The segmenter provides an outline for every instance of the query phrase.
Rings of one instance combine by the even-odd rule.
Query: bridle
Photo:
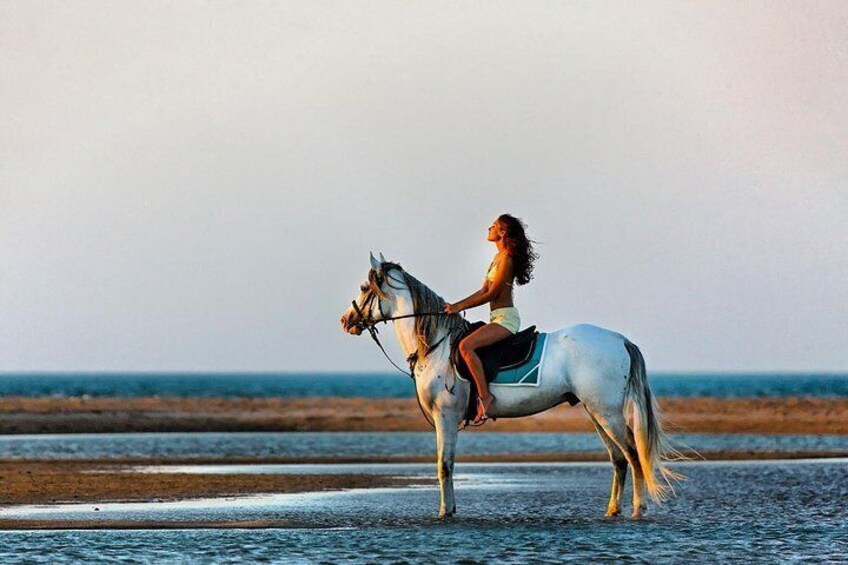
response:
[[[351,305],[359,317],[358,322],[350,327],[357,327],[363,330],[367,330],[377,345],[391,364],[401,372],[414,380],[414,367],[418,359],[418,351],[413,352],[406,360],[410,365],[409,373],[400,368],[389,356],[377,337],[378,331],[377,324],[401,319],[428,316],[453,315],[445,312],[433,312],[415,313],[391,317],[386,317],[382,310],[380,299],[372,289],[360,308],[354,299]],[[447,333],[434,344],[428,346],[424,354],[424,358],[437,348],[451,333]],[[380,319],[373,319],[370,315],[373,308],[370,303],[375,299],[377,300],[377,308],[380,314]],[[368,317],[363,311],[367,306]]]
[[[387,323],[394,320],[427,316],[459,315],[443,312],[430,312],[414,313],[391,317],[385,317],[381,307],[381,301],[372,287],[361,307],[352,299],[352,307],[359,317],[357,323],[349,327],[368,331],[372,338],[389,362],[399,371],[410,378],[415,382],[414,368],[418,361],[418,350],[414,351],[405,359],[409,365],[409,372],[405,371],[394,362],[387,353],[377,337],[378,331],[377,326],[380,322]],[[428,346],[424,354],[424,358],[434,351],[447,337],[451,336],[453,332],[448,332],[434,344]],[[421,404],[416,385],[416,398],[421,412],[427,422],[435,429],[435,424],[429,417]],[[380,314],[380,319],[375,320],[370,315],[373,309],[371,303],[375,298],[377,302],[377,309]],[[368,316],[362,311],[367,308]],[[463,428],[468,426],[467,422]],[[481,424],[471,426],[476,427]]]

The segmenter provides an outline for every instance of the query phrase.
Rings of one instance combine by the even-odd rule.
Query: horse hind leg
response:
[[[609,502],[605,516],[609,518],[618,516],[621,512],[621,500],[627,473],[628,461],[624,454],[614,441],[609,437],[604,429],[587,409],[587,412],[597,432],[609,453],[610,459],[614,469]]]
[[[627,435],[628,449],[634,464],[633,483],[634,492],[633,513],[633,518],[637,519],[643,516],[647,509],[647,505],[643,502],[646,485],[644,477],[644,472],[638,454],[633,429],[625,423],[625,427]]]
[[[605,412],[602,418],[596,412],[594,416],[607,435],[615,444],[623,454],[632,469],[633,483],[633,518],[637,519],[643,516],[647,508],[643,500],[645,485],[643,470],[639,460],[638,454],[632,430],[628,427],[621,410],[612,409]]]

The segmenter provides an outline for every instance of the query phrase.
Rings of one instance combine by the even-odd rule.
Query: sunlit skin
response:
[[[445,304],[445,312],[452,314],[487,303],[491,303],[490,310],[513,306],[512,287],[505,284],[513,281],[514,271],[513,261],[504,244],[505,230],[496,219],[488,230],[487,239],[496,245],[498,252],[494,259],[495,265],[492,281],[485,279],[482,288],[469,296],[455,303]],[[511,335],[510,331],[499,324],[489,323],[470,334],[460,342],[459,349],[471,372],[478,389],[480,396],[475,422],[482,421],[495,399],[491,393],[485,378],[483,366],[476,352],[478,348],[497,342]]]

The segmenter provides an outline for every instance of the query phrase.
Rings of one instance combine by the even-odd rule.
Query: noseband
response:
[[[371,320],[367,320],[365,315],[357,304],[355,300],[352,301],[352,306],[359,318],[358,322],[351,327],[358,327],[361,329],[369,329],[375,325],[378,321]],[[367,306],[375,296],[372,292],[364,302],[363,307]],[[378,309],[379,307],[379,300],[378,302]],[[370,307],[369,309],[369,315],[370,313]]]

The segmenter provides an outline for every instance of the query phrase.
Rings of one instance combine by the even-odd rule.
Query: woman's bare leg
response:
[[[485,377],[483,366],[475,350],[481,347],[495,343],[512,335],[510,331],[499,324],[489,323],[470,334],[459,343],[460,352],[468,366],[479,392],[481,404],[478,408],[477,416],[475,422],[481,420],[494,401],[494,397],[489,390]]]

